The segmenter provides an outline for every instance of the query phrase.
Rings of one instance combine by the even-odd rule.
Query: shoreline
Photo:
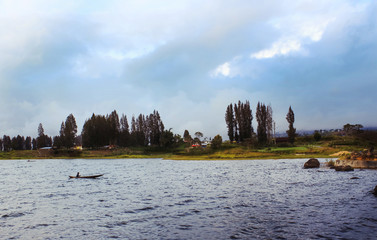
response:
[[[187,160],[196,161],[206,161],[239,160],[263,160],[286,159],[301,159],[320,158],[337,159],[337,157],[331,156],[328,154],[271,154],[255,154],[255,152],[250,152],[250,154],[243,154],[239,156],[231,154],[218,154],[188,155],[165,153],[167,154],[118,154],[92,154],[90,155],[84,154],[72,156],[66,155],[56,155],[52,154],[41,156],[25,154],[15,154],[14,152],[11,154],[0,154],[0,160],[33,160],[56,159],[151,159],[151,158],[168,160],[183,161]]]

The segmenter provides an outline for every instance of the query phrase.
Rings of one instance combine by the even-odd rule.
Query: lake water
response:
[[[325,168],[305,170],[301,167],[307,159],[289,160],[196,161],[174,161],[157,159],[37,160],[31,163],[24,160],[0,160],[0,239],[107,239],[111,238],[128,239],[377,239],[377,198],[370,192],[377,184],[377,170],[356,170],[352,172],[338,172]],[[69,179],[68,175],[74,175],[79,171],[82,175],[105,174],[97,179]]]

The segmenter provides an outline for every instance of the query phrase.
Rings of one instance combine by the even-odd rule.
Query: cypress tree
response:
[[[227,125],[228,131],[228,136],[230,141],[233,142],[235,137],[234,135],[235,127],[233,108],[232,104],[228,105],[226,110],[225,119]]]
[[[289,110],[286,116],[286,119],[289,124],[289,127],[287,131],[286,131],[288,135],[289,141],[289,142],[293,144],[295,140],[296,132],[296,130],[293,125],[295,120],[294,113],[290,105]]]

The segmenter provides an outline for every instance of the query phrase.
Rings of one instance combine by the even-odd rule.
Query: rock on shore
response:
[[[320,161],[319,163],[318,159],[312,158],[308,160],[304,165],[304,169],[313,168],[319,168],[320,166]]]

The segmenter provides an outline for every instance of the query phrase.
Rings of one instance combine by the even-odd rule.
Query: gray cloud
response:
[[[149,113],[155,109],[159,110],[167,127],[182,135],[185,128],[191,132],[202,131],[208,138],[219,133],[226,137],[224,115],[226,106],[231,102],[250,100],[254,110],[258,101],[271,103],[279,131],[286,131],[285,115],[291,104],[296,114],[296,128],[301,129],[328,128],[340,127],[347,122],[374,125],[377,114],[372,110],[377,99],[376,87],[377,21],[374,16],[377,4],[370,1],[355,3],[348,1],[309,1],[263,2],[238,1],[232,3],[216,1],[206,3],[191,1],[167,4],[152,1],[149,9],[144,4],[113,1],[103,5],[87,8],[85,4],[72,3],[51,15],[47,13],[61,4],[56,2],[46,5],[38,12],[38,1],[28,5],[20,13],[10,1],[4,24],[0,24],[0,33],[10,38],[0,40],[0,99],[3,103],[0,107],[0,135],[6,134],[13,135],[19,134],[35,136],[39,122],[43,123],[48,134],[57,135],[61,123],[69,113],[73,113],[80,127],[93,113],[106,114],[115,109],[131,118],[132,114]],[[258,53],[265,58],[251,57]],[[215,74],[219,66],[226,66]]]

